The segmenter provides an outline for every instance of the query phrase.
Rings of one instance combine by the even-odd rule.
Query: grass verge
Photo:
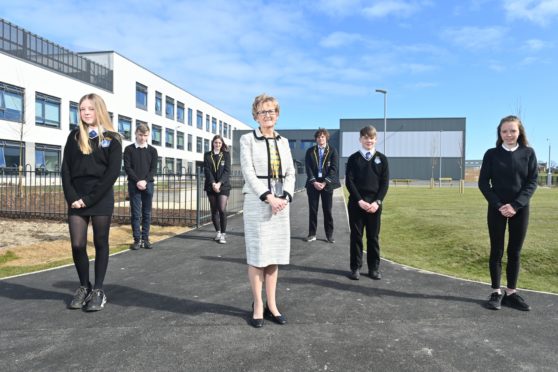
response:
[[[489,241],[486,219],[487,203],[478,188],[466,188],[464,194],[460,194],[457,188],[445,188],[391,187],[386,197],[382,219],[381,241],[382,257],[410,266],[457,277],[485,282],[490,282],[488,267]],[[558,244],[556,244],[555,230],[558,225],[558,189],[539,188],[533,197],[531,203],[530,224],[521,255],[521,268],[518,287],[558,293]],[[506,286],[505,275],[505,253],[502,285]]]

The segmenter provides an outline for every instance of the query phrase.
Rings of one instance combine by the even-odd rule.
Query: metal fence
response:
[[[49,172],[32,170],[29,165],[21,172],[0,172],[0,217],[63,220],[67,219],[67,207],[62,188],[60,172]],[[188,172],[172,173],[163,172],[155,176],[155,189],[152,210],[152,223],[156,225],[176,225],[198,227],[211,221],[211,215],[209,202],[203,187],[205,178],[202,168],[198,168],[195,173]],[[121,175],[115,183],[114,188],[115,206],[112,218],[114,222],[125,223],[130,223],[129,199],[127,189],[128,183],[126,175]],[[230,176],[231,188],[227,209],[227,214],[235,214],[242,210],[243,202],[242,185],[244,180],[239,172]],[[297,174],[296,189],[304,187],[305,174]]]

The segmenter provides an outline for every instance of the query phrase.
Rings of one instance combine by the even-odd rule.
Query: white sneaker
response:
[[[217,231],[217,233],[214,239],[216,241],[220,241],[222,235],[220,231]]]
[[[226,242],[226,233],[222,233],[218,242],[221,244],[225,244]]]

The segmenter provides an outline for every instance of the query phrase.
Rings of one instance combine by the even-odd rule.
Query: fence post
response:
[[[196,194],[196,228],[199,228],[201,225],[201,219],[200,217],[201,213],[200,209],[201,201],[201,191],[203,186],[201,184],[201,179],[200,175],[201,169],[200,167],[196,167],[196,189],[197,187]]]

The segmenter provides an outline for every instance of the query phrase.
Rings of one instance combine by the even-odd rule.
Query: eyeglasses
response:
[[[268,115],[271,116],[277,115],[275,110],[267,110],[265,111],[258,111],[257,114],[264,117]]]

